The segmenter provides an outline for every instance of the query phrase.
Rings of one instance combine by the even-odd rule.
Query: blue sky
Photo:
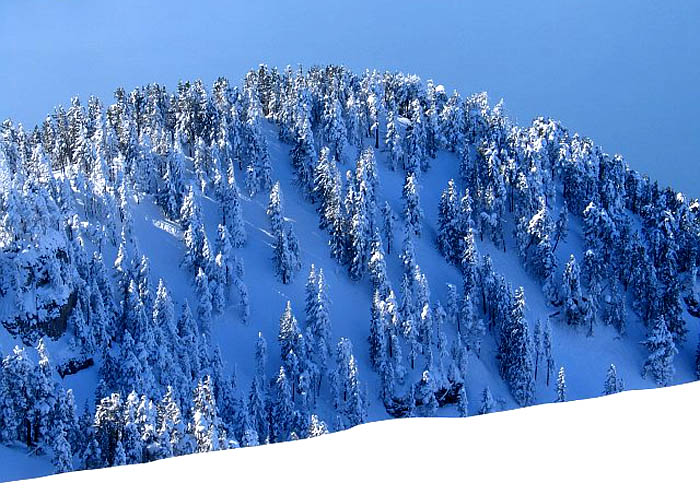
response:
[[[29,126],[42,119],[57,103],[67,104],[71,95],[109,97],[116,86],[132,87],[156,80],[172,88],[179,79],[200,78],[208,82],[222,74],[237,82],[246,70],[261,63],[282,66],[289,64],[344,63],[359,71],[365,67],[413,72],[466,94],[486,89],[494,102],[503,97],[510,114],[522,124],[541,113],[562,120],[569,128],[592,137],[610,153],[621,152],[634,167],[695,196],[700,196],[700,120],[700,1],[590,0],[391,2],[357,0],[352,2],[298,1],[225,2],[212,0],[147,2],[127,0],[117,2],[4,0],[0,4],[0,118],[10,117]]]

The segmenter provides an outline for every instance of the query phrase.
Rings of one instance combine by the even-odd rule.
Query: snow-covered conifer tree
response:
[[[618,377],[616,368],[614,364],[610,364],[610,366],[607,372],[604,385],[603,395],[607,395],[614,394],[620,392],[624,390],[624,384],[621,378]]]
[[[666,386],[671,383],[675,370],[673,363],[675,356],[678,352],[672,336],[666,323],[664,316],[659,316],[643,343],[649,352],[649,355],[645,361],[643,366],[642,373],[645,378],[651,374],[659,386]]]
[[[197,274],[196,281],[196,288],[198,299],[197,313],[199,326],[201,330],[208,333],[211,329],[212,315],[212,296],[209,287],[209,280],[204,270],[200,268]]]
[[[563,365],[559,370],[557,378],[556,387],[556,397],[555,402],[565,402],[567,394],[567,388],[565,376],[565,371]]]
[[[403,216],[406,223],[411,229],[416,236],[420,236],[422,229],[423,212],[420,201],[416,176],[411,173],[407,173],[402,193],[403,203]]]
[[[492,394],[488,385],[484,389],[482,393],[482,398],[480,407],[479,414],[487,414],[493,412],[495,407],[495,403]]]

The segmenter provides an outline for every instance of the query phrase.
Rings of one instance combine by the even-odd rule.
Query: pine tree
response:
[[[422,109],[419,100],[415,99],[411,102],[410,111],[411,119],[405,134],[405,155],[404,166],[408,173],[415,174],[427,170],[428,164],[426,159],[425,140],[425,131],[422,118]]]
[[[447,261],[453,262],[457,259],[459,254],[455,250],[459,243],[459,225],[458,221],[459,209],[458,197],[454,180],[450,179],[447,187],[442,193],[439,205],[438,216],[438,234],[437,238],[438,248]]]
[[[607,395],[614,394],[620,392],[624,390],[624,384],[621,378],[618,377],[616,368],[614,364],[610,364],[610,366],[607,372],[604,386],[603,395]]]
[[[415,387],[414,395],[417,405],[416,413],[420,416],[429,417],[434,416],[438,408],[438,403],[435,394],[435,384],[430,374],[430,371],[427,369],[423,371],[421,379]]]
[[[322,119],[325,142],[333,148],[334,152],[334,159],[337,161],[342,161],[345,148],[348,144],[347,139],[347,130],[342,115],[342,107],[335,90],[326,95]]]
[[[485,386],[484,391],[483,389],[482,396],[481,405],[479,410],[479,414],[484,415],[482,414],[487,414],[493,412],[495,407],[495,403],[489,387],[490,386]]]
[[[400,167],[404,167],[404,155],[401,142],[401,135],[398,128],[395,110],[389,109],[386,120],[386,129],[385,144],[390,154],[390,169],[393,171]]]
[[[450,283],[446,284],[447,292],[447,302],[446,311],[448,320],[453,323],[457,323],[460,310],[459,309],[457,290],[456,286]]]
[[[391,290],[387,272],[385,255],[379,230],[375,229],[370,248],[370,255],[368,263],[368,268],[373,290],[378,291],[382,298],[386,298]]]
[[[555,227],[555,241],[552,250],[555,251],[561,241],[566,241],[568,234],[568,209],[566,200],[559,211],[559,216],[556,222]]]
[[[193,316],[187,300],[185,300],[182,306],[180,317],[177,324],[178,334],[182,343],[178,358],[181,367],[186,376],[190,380],[199,376],[202,364],[199,360],[198,354],[195,350],[197,347],[199,330],[196,322]],[[182,388],[180,396],[184,396],[185,390]],[[191,391],[187,388],[186,392],[188,396]]]
[[[209,333],[211,329],[212,315],[212,296],[209,287],[209,281],[207,276],[203,269],[200,268],[196,278],[196,290],[198,298],[198,305],[197,309],[198,321],[200,329],[206,333]]]
[[[509,316],[509,322],[506,332],[501,338],[501,345],[499,349],[499,363],[501,367],[503,376],[509,385],[516,401],[522,406],[530,404],[534,398],[534,371],[532,361],[532,347],[527,322],[524,317],[525,301],[522,287],[515,292]]]
[[[316,297],[311,318],[312,322],[309,326],[313,340],[313,348],[311,352],[315,362],[322,374],[327,372],[328,368],[328,361],[331,351],[331,326],[329,310],[330,301],[326,292],[327,288],[324,273],[320,268],[317,280],[317,286]],[[317,392],[320,392],[321,376],[317,386]]]
[[[220,196],[222,211],[222,224],[230,234],[230,240],[231,246],[236,248],[244,246],[247,241],[247,234],[245,228],[240,201],[240,194],[234,179],[233,166],[230,162],[227,174],[229,178],[222,182]]]
[[[566,319],[567,324],[572,325],[578,325],[583,323],[587,316],[587,309],[582,296],[580,281],[580,271],[573,253],[566,265],[563,275],[561,298],[564,302]]]
[[[536,322],[533,334],[533,341],[534,363],[534,377],[535,383],[537,380],[538,372],[539,368],[539,364],[542,358],[543,337],[542,332],[542,325],[539,319]]]
[[[360,387],[357,364],[353,354],[351,341],[342,337],[337,346],[336,367],[332,380],[332,387],[335,398],[335,407],[342,421],[342,428],[348,428],[366,422],[366,402]]]
[[[642,375],[646,378],[650,373],[659,386],[666,386],[671,383],[675,370],[673,363],[673,359],[678,352],[672,336],[666,324],[664,316],[659,316],[654,326],[650,331],[643,343],[649,352],[649,355],[645,361],[643,366]]]
[[[137,421],[137,417],[139,402],[139,398],[136,392],[132,391],[128,396],[124,406],[123,417],[121,421],[122,432],[120,441],[122,444],[127,464],[134,464],[144,462],[144,453],[145,447]],[[114,454],[116,458],[116,447]],[[114,458],[111,463],[114,463]]]
[[[245,447],[256,446],[260,444],[259,439],[258,433],[254,426],[246,405],[244,401],[243,406],[243,432],[241,436],[240,446]]]
[[[127,459],[125,450],[123,444],[121,440],[119,440],[116,447],[115,451],[115,455],[113,463],[113,466],[121,466],[127,464]]]
[[[379,292],[375,290],[371,310],[370,329],[368,339],[370,347],[370,360],[375,370],[380,370],[385,363],[387,356],[387,343],[384,304],[380,297]]]
[[[559,370],[557,379],[556,390],[556,397],[555,402],[565,402],[566,400],[567,388],[565,378],[565,371],[563,365]]]
[[[468,417],[468,402],[466,389],[463,383],[459,388],[457,406],[457,410],[460,417]]]
[[[552,354],[552,338],[551,327],[548,318],[545,323],[543,334],[543,356],[545,360],[547,372],[547,376],[546,383],[549,387],[550,378],[554,371],[554,360]]]
[[[407,225],[415,236],[420,236],[422,229],[423,211],[420,205],[420,199],[418,193],[418,186],[416,176],[411,173],[407,174],[402,193],[403,203],[403,213],[404,219]]]
[[[206,376],[203,380],[199,380],[194,391],[193,404],[191,413],[193,421],[190,428],[196,442],[196,452],[201,452],[214,451],[227,448],[227,444],[226,433],[219,415],[214,396],[212,383],[210,376]]]
[[[54,473],[61,473],[68,472],[73,470],[73,460],[71,451],[71,447],[66,437],[66,434],[61,427],[57,427],[53,434],[52,443],[52,462],[55,468]]]
[[[325,422],[320,419],[316,414],[312,414],[310,418],[310,422],[309,427],[307,433],[307,437],[317,437],[328,433],[328,428]]]
[[[160,425],[157,432],[158,436],[158,440],[162,452],[160,456],[164,458],[181,455],[186,453],[187,449],[185,433],[185,427],[180,408],[175,398],[175,392],[171,386],[167,386],[165,394],[158,405],[158,416]]]
[[[383,220],[382,225],[382,231],[384,236],[386,248],[386,254],[391,255],[393,244],[394,246],[394,229],[395,215],[393,211],[388,202],[385,202],[381,210]]]
[[[620,284],[618,280],[613,280],[610,292],[610,296],[606,303],[603,319],[605,323],[614,327],[621,338],[626,334],[626,323],[627,315],[625,298],[621,290]]]
[[[292,399],[290,385],[284,367],[280,367],[279,373],[275,382],[274,389],[273,400],[271,408],[271,438],[272,442],[280,442],[290,440],[293,431],[292,426],[295,412]]]
[[[285,221],[282,209],[282,193],[280,183],[276,182],[272,188],[269,198],[269,203],[266,211],[273,235],[275,235],[279,232],[283,231],[283,226]]]
[[[295,170],[296,179],[304,194],[308,196],[312,196],[313,186],[313,165],[316,155],[314,139],[310,121],[307,115],[299,118],[294,145],[290,152],[292,159],[292,164]]]
[[[292,311],[290,301],[288,301],[280,320],[278,339],[280,346],[280,352],[281,358],[285,365],[285,375],[289,378],[292,396],[293,399],[296,394],[298,380],[301,374],[307,369],[308,365],[307,343],[298,326],[297,321]]]

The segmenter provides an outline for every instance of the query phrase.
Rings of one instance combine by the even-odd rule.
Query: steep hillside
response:
[[[5,121],[0,142],[0,304],[2,363],[0,382],[0,438],[15,451],[22,449],[51,458],[57,471],[135,463],[177,455],[313,436],[391,417],[471,415],[535,404],[584,398],[695,379],[698,305],[696,276],[700,230],[699,203],[658,185],[555,121],[540,118],[524,129],[511,124],[498,105],[490,108],[483,93],[465,99],[415,75],[356,73],[333,66],[300,71],[261,68],[247,74],[239,89],[220,78],[209,91],[200,82],[181,83],[173,94],[154,84],[130,92],[119,89],[109,107],[92,97],[85,108],[76,97],[68,109],[59,108],[32,133]],[[27,462],[26,477],[39,472]]]

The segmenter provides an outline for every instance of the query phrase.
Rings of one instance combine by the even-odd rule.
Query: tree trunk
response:
[[[25,417],[26,433],[26,443],[28,448],[31,448],[32,444],[32,429],[31,422],[27,419]]]

